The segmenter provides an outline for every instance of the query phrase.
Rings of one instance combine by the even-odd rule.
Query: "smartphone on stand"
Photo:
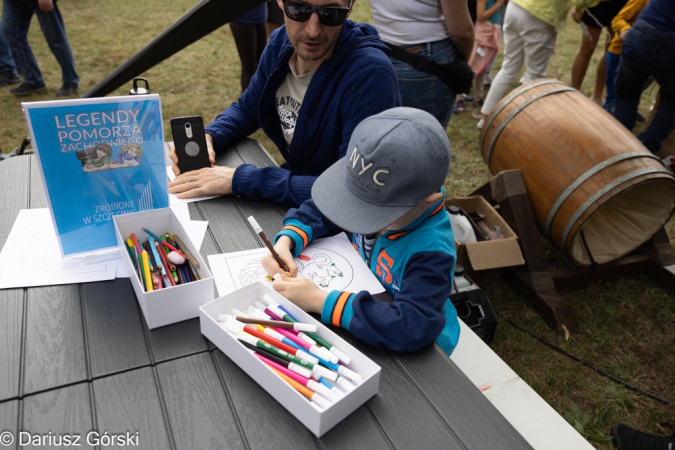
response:
[[[178,158],[178,167],[182,173],[211,166],[209,158],[204,129],[203,119],[199,116],[173,118],[170,120],[176,154]]]

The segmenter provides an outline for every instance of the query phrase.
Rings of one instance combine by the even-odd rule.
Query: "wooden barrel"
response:
[[[486,118],[480,137],[482,154],[492,174],[511,169],[521,169],[536,221],[542,233],[574,263],[581,266],[612,261],[635,249],[650,238],[671,216],[675,207],[675,178],[634,136],[609,114],[578,91],[557,80],[544,79],[527,83],[506,96]]]

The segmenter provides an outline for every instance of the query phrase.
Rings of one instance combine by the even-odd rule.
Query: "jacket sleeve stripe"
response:
[[[308,237],[306,233],[301,229],[295,226],[289,225],[286,226],[281,229],[284,230],[288,230],[293,231],[299,235],[302,238],[303,242],[303,248],[305,248],[308,244]]]
[[[352,293],[347,292],[343,292],[338,298],[333,311],[331,319],[331,323],[335,326],[341,327],[341,320],[344,309],[347,301]]]

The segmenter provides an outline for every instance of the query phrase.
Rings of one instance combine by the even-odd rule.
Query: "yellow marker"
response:
[[[145,275],[145,277],[146,291],[149,292],[153,291],[152,279],[151,278],[149,264],[147,251],[143,250],[142,255],[143,270]]]

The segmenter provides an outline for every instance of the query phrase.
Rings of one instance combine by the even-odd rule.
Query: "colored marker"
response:
[[[236,317],[237,320],[244,323],[255,323],[267,326],[271,326],[279,328],[292,329],[299,331],[317,331],[318,327],[315,325],[296,322],[297,323],[292,323],[284,321],[267,320],[259,319],[255,319],[244,317]]]
[[[292,351],[288,352],[252,335],[247,330],[245,331],[233,321],[229,320],[221,325],[228,331],[236,335],[239,340],[245,341],[264,349],[266,349],[276,355],[286,359],[285,355],[293,356],[298,359],[292,361],[306,366],[313,357],[305,352],[300,350],[292,349]]]
[[[336,381],[337,384],[348,392],[348,393],[353,391],[356,387],[350,382],[343,377],[339,377]]]
[[[267,237],[262,229],[257,222],[253,216],[249,216],[248,221],[254,231],[261,239],[267,247],[270,252],[281,269],[286,272],[291,273],[289,268],[274,248],[274,247]]]
[[[279,321],[284,321],[280,316],[276,314],[264,305],[258,301],[254,301],[256,306],[258,311],[263,315],[267,315],[271,319]],[[305,332],[293,330],[289,330],[290,332],[311,345],[316,345],[316,341],[309,337]],[[256,308],[252,306],[249,306],[249,310]]]
[[[307,335],[317,343],[323,347],[324,347],[336,357],[338,361],[341,361],[347,365],[351,363],[351,357],[350,357],[333,345],[324,340],[316,334],[308,331]],[[262,297],[269,305],[270,310],[285,321],[294,322],[298,322],[288,314],[282,314],[286,311],[281,309],[281,305],[274,301],[270,295],[266,294]],[[326,359],[333,360],[333,358],[328,358]]]
[[[278,370],[311,390],[320,394],[327,398],[333,397],[330,390],[322,384],[316,381],[306,377],[304,377],[294,372],[264,356],[257,353],[254,355],[270,366]]]
[[[329,407],[331,403],[319,394],[307,388],[291,378],[279,371],[271,367],[269,368],[276,373],[289,384],[299,392],[306,397],[324,409]]]
[[[266,328],[264,332],[267,335],[275,339],[285,343],[301,350],[303,350],[297,343],[291,341],[280,333],[281,330],[274,330],[270,328]],[[337,378],[337,373],[329,370],[318,365],[320,360],[317,358],[313,372],[316,376],[315,378],[322,376],[326,377],[333,380]],[[308,350],[311,355],[313,348],[308,348],[310,349],[305,348],[305,350]],[[317,354],[313,354],[313,356]]]
[[[264,350],[242,341],[241,343],[246,347],[258,354],[264,356],[289,370],[290,370],[297,374],[309,378],[311,375],[311,371],[308,369],[300,365],[286,360]]]

